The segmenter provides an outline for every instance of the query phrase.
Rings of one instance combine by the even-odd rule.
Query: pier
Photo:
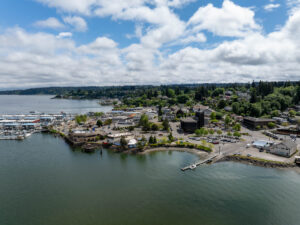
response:
[[[203,164],[212,162],[218,155],[215,155],[209,158],[204,160],[198,161],[185,167],[181,168],[182,171],[191,170],[195,169],[196,167]]]

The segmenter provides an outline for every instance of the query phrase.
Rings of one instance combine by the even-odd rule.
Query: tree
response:
[[[238,131],[235,131],[233,135],[233,136],[238,137],[242,136],[241,135]],[[230,136],[230,135],[229,134],[229,136]]]
[[[217,133],[219,135],[221,135],[222,134],[222,130],[218,130]]]
[[[178,103],[183,104],[185,104],[189,99],[189,97],[188,96],[184,94],[185,95],[179,95],[177,98]]]
[[[225,124],[225,125],[227,128],[230,122],[231,122],[231,118],[227,115],[225,118],[225,122],[224,120]]]
[[[233,128],[235,131],[240,131],[241,129],[241,125],[238,123],[236,124],[235,125]]]
[[[155,137],[154,135],[153,142],[154,144],[157,143],[156,135]]]
[[[211,121],[212,120],[216,120],[216,113],[214,112],[212,112],[210,116]]]
[[[257,97],[256,88],[251,88],[251,92],[250,103],[256,103],[257,101]]]
[[[216,118],[217,120],[221,120],[223,118],[223,114],[221,112],[217,112],[216,114]]]
[[[163,124],[163,129],[165,130],[169,130],[170,127],[168,119],[167,118],[163,121],[162,126]]]
[[[149,138],[149,144],[153,144],[154,140],[153,142],[153,137],[151,135]]]
[[[75,120],[78,124],[83,123],[85,123],[87,120],[87,115],[77,115],[75,118]]]
[[[232,105],[232,110],[235,114],[239,114],[240,110],[240,104],[238,102],[234,102]]]
[[[212,135],[216,132],[212,129],[209,129],[209,133]]]
[[[158,125],[154,123],[153,123],[151,127],[151,130],[156,131],[160,130],[159,129]]]
[[[167,91],[166,95],[168,96],[166,97],[173,98],[175,97],[175,91],[172,89],[168,88]]]
[[[259,117],[261,114],[261,106],[258,104],[250,104],[250,106],[249,110],[250,116],[257,117]]]
[[[216,88],[212,93],[212,97],[216,97],[222,94],[224,94],[224,88]]]
[[[201,86],[195,93],[195,99],[196,101],[200,101],[204,100],[204,98],[209,96],[209,94],[207,88],[206,88],[203,86]]]
[[[103,126],[103,122],[101,120],[97,120],[97,126],[99,127]]]
[[[158,116],[162,116],[163,112],[162,114],[162,105],[159,105]]]
[[[291,117],[295,117],[296,115],[296,111],[294,110],[290,110],[289,113],[290,118]]]
[[[271,122],[270,122],[269,121],[268,126],[270,129],[276,128],[274,127],[276,126],[275,123]]]
[[[142,114],[144,115],[141,115],[139,122],[139,126],[142,126],[143,127],[149,123],[149,120],[147,115],[146,114]]]
[[[130,131],[132,131],[136,128],[134,126],[130,126],[128,129]]]
[[[127,142],[127,141],[123,135],[120,140],[120,144],[123,149],[126,149],[128,143]]]
[[[107,119],[106,121],[105,119],[104,125],[111,125],[112,123],[112,119]]]
[[[174,138],[171,131],[168,136],[169,141],[172,142],[174,141]]]
[[[219,101],[218,106],[219,109],[223,109],[226,105],[226,101],[222,99],[222,100]]]

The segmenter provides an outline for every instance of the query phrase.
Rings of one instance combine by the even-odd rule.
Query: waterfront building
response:
[[[70,133],[68,139],[75,145],[81,145],[87,142],[95,142],[99,140],[100,136],[102,136],[102,134],[98,132],[84,131],[77,130]]]
[[[291,140],[286,140],[282,142],[277,144],[272,145],[269,149],[269,152],[273,154],[281,156],[288,157],[292,156],[297,150],[297,143]]]

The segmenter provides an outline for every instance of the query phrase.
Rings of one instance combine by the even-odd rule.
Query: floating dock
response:
[[[215,155],[207,159],[200,161],[198,161],[185,167],[181,168],[182,171],[191,170],[195,169],[196,167],[202,164],[213,162],[211,161],[219,155]]]

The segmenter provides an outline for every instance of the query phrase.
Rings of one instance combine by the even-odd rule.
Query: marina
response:
[[[32,111],[27,114],[6,114],[0,115],[0,140],[23,140],[28,137],[35,133],[41,132],[45,130],[50,126],[58,125],[71,119],[75,116],[71,114],[62,113],[58,114],[48,114]]]

